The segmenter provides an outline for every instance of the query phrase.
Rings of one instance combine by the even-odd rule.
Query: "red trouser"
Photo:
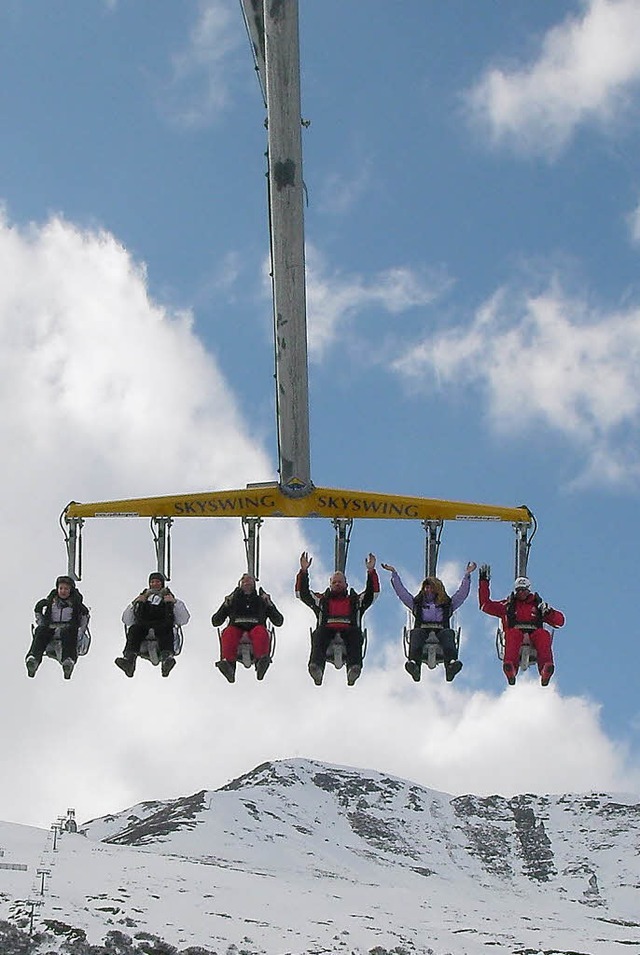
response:
[[[248,634],[252,644],[254,657],[258,658],[269,655],[270,645],[270,636],[265,626],[257,625],[248,630],[230,624],[223,631],[221,635],[222,658],[233,663],[237,659],[239,643],[244,633]]]
[[[537,663],[539,671],[547,664],[553,664],[552,647],[551,649],[552,637],[550,632],[543,628],[539,628],[533,631],[525,631],[515,628],[505,630],[505,641],[504,664],[512,664],[517,672],[519,665],[520,651],[525,635],[529,637],[531,643],[537,651]]]

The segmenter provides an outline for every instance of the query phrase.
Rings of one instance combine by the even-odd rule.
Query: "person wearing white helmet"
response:
[[[505,599],[498,601],[490,599],[490,566],[484,563],[479,570],[479,606],[484,613],[501,618],[505,639],[503,670],[509,685],[514,685],[519,667],[520,653],[524,637],[528,636],[537,653],[537,662],[542,685],[547,686],[554,672],[551,632],[542,625],[547,624],[554,628],[562,627],[565,622],[564,614],[543,601],[537,593],[532,592],[529,578],[522,576],[515,578],[513,592]]]

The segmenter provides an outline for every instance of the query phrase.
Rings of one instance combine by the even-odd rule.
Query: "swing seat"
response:
[[[256,660],[251,639],[248,631],[243,631],[238,647],[237,662],[248,668],[255,664]],[[267,624],[266,628],[269,635],[269,659],[272,663],[275,653],[276,638],[275,631],[273,624]],[[217,630],[220,650],[220,660],[223,660],[222,651],[222,639],[221,635],[222,631],[219,627]]]
[[[58,663],[62,664],[62,639],[60,633],[63,625],[58,625],[55,629],[54,635],[50,640],[47,645],[44,652],[47,657],[57,660]],[[77,651],[79,657],[87,654],[89,650],[91,642],[91,635],[88,626],[84,630],[79,631],[77,639]]]
[[[519,671],[524,672],[531,666],[537,664],[537,652],[535,647],[531,642],[529,634],[525,632],[520,650],[519,663]],[[505,643],[505,637],[503,629],[499,626],[496,632],[496,648],[498,657],[501,661],[504,659]],[[550,630],[552,641],[554,630]]]
[[[434,669],[440,664],[444,664],[444,654],[436,630],[429,630],[428,627],[423,627],[428,632],[422,648],[421,661],[430,669]],[[411,629],[415,629],[408,626],[403,627],[403,644],[405,657],[409,659]],[[458,653],[460,642],[460,627],[454,629],[456,650]]]
[[[155,667],[160,663],[160,655],[158,647],[158,642],[153,628],[150,628],[146,638],[141,642],[139,654],[140,658],[147,660]],[[183,637],[182,628],[176,625],[173,629],[173,655],[178,656],[182,650],[183,642]]]

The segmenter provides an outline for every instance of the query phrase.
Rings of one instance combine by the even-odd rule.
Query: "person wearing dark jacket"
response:
[[[157,571],[150,574],[148,580],[148,587],[135,597],[122,614],[122,620],[125,625],[126,637],[123,655],[115,660],[115,664],[130,678],[134,676],[137,660],[143,640],[147,639],[152,628],[158,645],[162,676],[167,678],[175,665],[174,644],[174,628],[184,626],[190,620],[190,614],[182,600],[177,599],[166,585],[166,579],[163,573]]]
[[[70,679],[78,656],[78,641],[83,637],[89,622],[89,609],[84,605],[82,595],[77,589],[75,582],[70,576],[62,575],[57,578],[55,587],[46,598],[40,599],[34,609],[36,624],[31,645],[25,661],[29,677],[34,677],[47,647],[58,631],[61,640],[62,656],[61,663],[65,679]]]
[[[311,591],[309,585],[309,568],[312,561],[307,552],[303,552],[300,558],[300,567],[295,584],[296,596],[316,613],[317,625],[311,636],[311,650],[308,668],[311,677],[317,686],[322,684],[328,646],[338,633],[345,642],[348,685],[352,687],[361,674],[363,662],[363,645],[364,639],[361,624],[363,614],[372,604],[380,590],[378,575],[375,569],[376,557],[370,553],[366,559],[367,579],[365,589],[361,594],[349,588],[344,573],[336,572],[329,578],[329,588],[321,593]]]
[[[221,634],[221,660],[216,663],[216,667],[230,683],[234,683],[239,644],[245,632],[251,642],[257,680],[263,679],[271,662],[270,649],[270,636],[266,626],[267,619],[277,627],[283,626],[284,618],[267,593],[261,588],[257,591],[255,578],[250,573],[244,573],[234,591],[227,596],[218,610],[212,615],[211,622],[214,627],[220,627],[226,620],[230,621]]]
[[[564,614],[543,601],[537,593],[532,592],[529,578],[522,576],[515,579],[513,592],[505,599],[498,601],[490,599],[490,566],[484,563],[479,570],[479,605],[482,612],[501,618],[505,641],[503,671],[509,685],[514,685],[519,667],[520,653],[524,637],[528,636],[537,653],[537,661],[542,686],[547,686],[554,672],[554,664],[552,652],[552,635],[542,624],[547,624],[554,628],[561,628],[565,622]]]

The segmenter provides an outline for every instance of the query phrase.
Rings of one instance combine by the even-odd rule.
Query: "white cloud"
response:
[[[640,401],[640,308],[606,314],[590,311],[584,303],[567,297],[552,287],[543,295],[513,296],[502,290],[478,311],[469,326],[451,329],[408,348],[392,367],[402,375],[432,386],[435,377],[442,384],[478,385],[486,392],[489,411],[494,426],[502,432],[518,434],[524,422],[539,423],[572,440],[587,457],[589,477],[610,483],[640,477],[640,460],[637,450]]]
[[[640,202],[629,215],[627,221],[631,240],[633,245],[640,245]]]
[[[339,336],[343,338],[347,327],[368,309],[382,310],[391,314],[398,314],[408,309],[426,305],[438,298],[451,283],[445,275],[434,273],[421,273],[404,266],[393,267],[378,273],[368,281],[358,274],[346,275],[334,270],[331,274],[323,256],[318,250],[308,244],[306,249],[309,352],[313,359],[320,360]]]
[[[208,125],[228,106],[232,73],[232,56],[242,43],[241,18],[236,16],[225,0],[199,0],[197,19],[190,32],[187,45],[172,56],[172,77],[162,93],[162,105],[172,119],[184,127],[199,128]],[[250,57],[247,51],[247,72],[250,68]]]
[[[107,499],[241,485],[273,476],[273,464],[251,438],[215,361],[195,338],[189,315],[167,311],[149,298],[144,271],[110,235],[84,231],[56,218],[43,226],[20,230],[0,220],[0,373],[3,527],[0,573],[5,590],[3,629],[6,652],[0,678],[4,718],[0,726],[3,767],[0,818],[45,826],[71,806],[81,820],[152,798],[167,798],[217,786],[267,759],[302,756],[390,771],[451,792],[637,788],[638,778],[626,770],[625,757],[602,733],[596,707],[585,700],[564,699],[554,686],[546,692],[526,681],[496,696],[445,684],[438,672],[417,686],[404,674],[400,640],[389,645],[377,631],[375,606],[369,614],[370,653],[361,682],[347,690],[343,672],[330,671],[321,690],[313,685],[306,672],[311,613],[291,596],[298,554],[309,547],[298,521],[270,520],[262,531],[262,581],[285,614],[274,665],[262,684],[244,669],[230,687],[213,667],[218,645],[208,619],[245,566],[239,521],[187,520],[174,524],[172,585],[192,611],[181,659],[168,681],[144,661],[131,681],[112,664],[123,643],[120,615],[153,566],[152,540],[146,521],[87,521],[84,531],[84,572],[80,587],[92,609],[93,648],[66,683],[58,666],[46,660],[33,681],[23,669],[33,605],[67,564],[56,517],[68,500]],[[312,584],[322,586],[329,572],[317,555]],[[523,732],[533,721],[539,730],[523,748]],[[461,569],[443,568],[453,584]],[[548,738],[555,739],[552,756],[545,749]],[[473,681],[471,651],[467,663]]]
[[[320,191],[320,205],[323,212],[338,216],[343,216],[352,209],[369,189],[372,181],[371,163],[365,162],[359,165],[355,173],[350,177],[343,174],[334,173],[327,176]]]
[[[591,121],[608,124],[624,111],[633,88],[640,80],[640,3],[636,0],[585,0],[581,15],[569,17],[545,35],[538,60],[522,68],[504,69],[497,67],[488,70],[468,95],[468,102],[476,118],[488,128],[494,141],[507,141],[525,152],[554,155],[565,145],[580,124]]]

